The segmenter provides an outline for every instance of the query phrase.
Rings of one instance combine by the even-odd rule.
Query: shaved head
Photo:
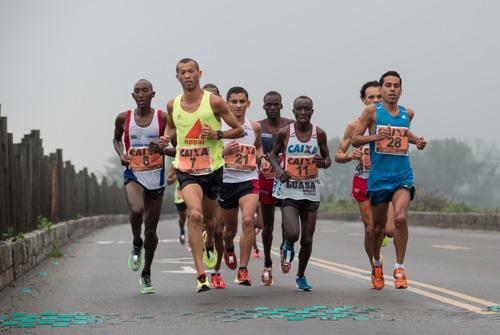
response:
[[[134,86],[135,86],[140,83],[144,83],[145,84],[149,87],[152,92],[153,90],[153,86],[151,82],[145,79],[139,79]]]

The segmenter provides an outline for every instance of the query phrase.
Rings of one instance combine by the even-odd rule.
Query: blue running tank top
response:
[[[407,155],[385,154],[377,153],[375,149],[375,142],[370,142],[370,150],[371,168],[368,180],[368,192],[374,192],[382,190],[394,190],[400,187],[404,187],[409,188],[413,186],[414,180],[413,172],[411,166],[409,156]],[[399,106],[399,111],[398,115],[394,116],[389,113],[381,103],[376,103],[376,126],[382,126],[401,127],[410,128],[410,117],[404,106]]]

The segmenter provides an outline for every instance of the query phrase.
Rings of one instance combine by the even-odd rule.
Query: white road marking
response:
[[[470,250],[473,248],[460,246],[452,245],[440,245],[434,244],[433,247],[441,249],[452,250]]]
[[[154,260],[155,263],[168,264],[194,264],[194,262],[192,258],[190,257],[183,257],[179,258],[172,258],[160,259]]]
[[[159,271],[162,273],[168,273],[185,274],[195,274],[197,273],[195,269],[189,266],[181,266],[182,271],[176,270],[178,271]]]
[[[96,241],[97,244],[104,245],[113,244],[116,242],[112,240],[108,241]]]

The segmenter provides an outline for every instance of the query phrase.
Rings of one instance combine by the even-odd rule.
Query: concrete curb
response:
[[[461,214],[445,213],[423,212],[408,212],[408,221],[409,225],[427,226],[441,228],[465,229],[495,231],[500,231],[500,214]],[[318,219],[327,220],[358,221],[361,221],[360,213],[347,212],[345,213],[318,213]]]
[[[52,243],[55,237],[61,246],[73,240],[82,237],[95,229],[110,225],[128,222],[129,218],[128,215],[102,215],[61,222],[54,225],[52,235],[46,230],[38,230],[25,234],[25,240],[21,242],[16,242],[0,241],[0,291],[5,287],[28,271],[33,268],[49,255],[52,249]]]

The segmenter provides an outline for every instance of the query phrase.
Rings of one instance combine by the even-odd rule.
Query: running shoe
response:
[[[256,249],[253,251],[252,258],[259,258],[261,257],[261,253],[259,249]]]
[[[219,272],[211,275],[211,283],[213,288],[216,289],[225,289],[226,287],[226,285]]]
[[[305,291],[311,291],[312,289],[311,285],[308,282],[305,276],[302,277],[296,276],[296,286],[298,290]]]
[[[140,293],[143,294],[151,294],[155,293],[155,289],[151,281],[151,276],[149,275],[144,275],[146,276],[141,276],[140,281]]]
[[[214,246],[210,249],[205,247],[204,254],[204,261],[207,266],[210,269],[212,269],[216,266],[218,257],[216,248]]]
[[[210,284],[205,275],[202,279],[197,279],[197,287],[196,292],[199,293],[210,290]]]
[[[269,286],[273,285],[272,268],[270,267],[265,267],[261,273],[261,282],[263,286]]]
[[[394,271],[393,275],[394,279],[394,285],[396,289],[405,289],[408,287],[407,276],[405,269],[401,268],[396,268]]]
[[[237,268],[237,258],[233,247],[233,250],[229,251],[229,250],[225,248],[224,251],[224,260],[226,265],[229,269],[234,270]]]
[[[371,280],[372,286],[374,289],[381,290],[384,288],[384,276],[383,271],[382,264],[379,266],[373,266],[372,271]]]
[[[128,259],[128,265],[130,270],[135,272],[139,270],[140,269],[142,264],[142,260],[141,256],[142,246],[138,246],[134,245]]]
[[[239,269],[237,273],[237,277],[235,278],[234,282],[240,285],[247,286],[251,286],[251,281],[249,278],[248,269]]]
[[[181,233],[179,237],[179,241],[181,245],[185,245],[186,238],[185,240],[185,234],[183,234]]]
[[[386,235],[385,234],[381,245],[382,247],[386,247],[389,243],[389,241],[392,239],[388,236]]]
[[[286,274],[287,273],[291,270],[293,258],[294,258],[294,248],[293,244],[292,244],[287,241],[285,241],[282,248],[281,255],[281,271]]]

